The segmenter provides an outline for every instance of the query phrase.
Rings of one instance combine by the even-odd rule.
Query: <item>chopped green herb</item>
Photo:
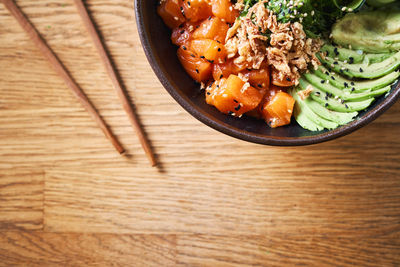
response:
[[[331,1],[323,0],[325,1],[315,0],[271,0],[265,4],[270,11],[274,12],[277,18],[278,22],[284,23],[291,22],[299,22],[303,25],[304,29],[308,36],[314,38],[320,35],[332,26],[337,19],[344,16],[345,12],[349,12],[351,10],[343,10],[337,6],[337,1],[329,0]],[[248,11],[252,6],[261,1],[262,0],[245,0],[244,3],[245,4],[241,16],[247,15]]]

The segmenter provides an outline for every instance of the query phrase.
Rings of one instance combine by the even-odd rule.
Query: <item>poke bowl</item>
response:
[[[138,31],[144,51],[151,66],[159,80],[172,97],[188,112],[194,117],[205,124],[227,135],[250,142],[267,145],[288,146],[310,145],[327,141],[349,134],[365,126],[376,119],[393,105],[400,96],[400,84],[398,79],[388,85],[390,89],[384,94],[375,97],[366,108],[359,110],[354,118],[347,122],[331,129],[325,128],[313,130],[307,129],[293,117],[285,126],[274,128],[270,127],[266,124],[265,120],[251,116],[232,116],[232,111],[228,114],[221,112],[215,106],[207,104],[205,100],[205,92],[204,88],[209,86],[195,81],[185,70],[177,56],[178,47],[171,42],[171,30],[164,22],[157,12],[160,4],[160,0],[135,0],[135,12]],[[332,67],[336,67],[337,61],[331,63]],[[326,93],[325,98],[330,97],[330,93]],[[398,72],[398,66],[392,70]],[[344,101],[339,99],[343,104],[348,108]],[[320,105],[328,107],[328,103]],[[350,92],[355,88],[349,88]],[[339,76],[342,71],[338,70]],[[360,68],[361,73],[365,71]]]

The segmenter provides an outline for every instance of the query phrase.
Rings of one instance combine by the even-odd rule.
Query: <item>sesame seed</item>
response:
[[[335,55],[338,56],[339,54],[337,46],[336,48],[335,46],[334,51]]]

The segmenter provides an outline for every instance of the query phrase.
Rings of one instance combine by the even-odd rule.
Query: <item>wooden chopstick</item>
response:
[[[119,98],[122,103],[124,109],[127,114],[132,125],[149,160],[152,166],[156,166],[156,161],[150,145],[142,128],[139,122],[138,117],[134,111],[131,104],[125,91],[122,87],[120,80],[117,75],[113,65],[110,59],[95,27],[82,0],[74,0],[77,7],[79,13],[96,47],[111,80],[117,92]]]
[[[82,90],[79,87],[71,77],[66,69],[45,42],[44,40],[36,30],[33,25],[29,22],[25,16],[15,3],[14,0],[0,0],[10,12],[16,19],[45,57],[50,63],[58,75],[62,77],[64,81],[72,91],[78,100],[89,113],[115,148],[120,154],[124,153],[124,149],[110,129],[106,124],[93,105]]]

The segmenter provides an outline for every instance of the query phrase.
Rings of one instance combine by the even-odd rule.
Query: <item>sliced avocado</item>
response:
[[[307,80],[307,82],[311,84],[313,88],[333,95],[339,97],[343,99],[347,96],[344,91],[328,83],[314,74],[310,73],[305,73],[304,75],[303,73],[303,78]]]
[[[296,101],[294,108],[294,116],[297,122],[302,128],[312,131],[321,131],[325,129],[321,126],[315,123],[307,117],[305,113],[300,107],[298,103]],[[292,95],[297,93],[293,92]]]
[[[341,100],[352,101],[362,101],[372,97],[378,96],[383,94],[390,90],[390,86],[385,87],[381,89],[379,89],[372,91],[368,90],[360,93],[354,93],[349,90],[344,91],[344,90],[338,88],[333,85],[329,84],[326,80],[321,80],[321,78],[314,74],[310,73],[307,73],[302,75],[313,87],[339,98]]]
[[[295,100],[300,102],[308,106],[308,108],[312,110],[315,114],[318,114],[321,118],[334,122],[339,125],[343,125],[353,120],[353,118],[357,116],[359,112],[352,112],[348,113],[342,112],[336,112],[328,109],[309,97],[304,100],[300,99],[297,93],[301,90],[301,87],[297,87],[296,90],[292,90],[291,93]]]
[[[314,112],[303,100],[301,100],[296,91],[297,90],[292,90],[292,97],[296,100],[296,104],[299,105],[300,109],[310,120],[326,129],[334,129],[338,127],[339,125],[335,122],[327,120],[321,117],[315,113]]]
[[[321,49],[322,52],[327,52],[327,56],[336,59],[345,63],[353,64],[364,63],[368,65],[372,63],[377,63],[382,61],[388,58],[395,53],[365,53],[361,50],[355,50],[344,48],[340,48],[330,45],[324,45]]]
[[[358,116],[358,112],[348,112],[350,113],[344,112],[336,112],[328,109],[323,106],[319,103],[313,100],[314,99],[307,98],[305,101],[308,106],[312,110],[321,117],[331,121],[333,121],[341,125],[347,124],[347,123],[352,121],[354,117]]]
[[[380,96],[390,91],[391,89],[391,85],[378,89],[371,91],[365,91],[361,93],[357,93],[349,94],[353,97],[352,98],[347,100],[351,101],[361,101],[370,98],[372,98]]]
[[[323,59],[319,57],[320,61],[327,65],[332,69],[339,73],[345,74],[347,76],[351,78],[355,77],[360,78],[372,79],[381,77],[397,69],[400,65],[400,52],[397,53],[381,62],[368,65],[363,63],[357,64],[347,64],[339,61],[335,61],[335,60],[329,57]]]
[[[321,66],[313,72],[322,79],[329,80],[329,83],[340,89],[345,89],[347,88],[355,93],[363,92],[367,90],[374,90],[382,88],[396,81],[400,76],[400,72],[396,71],[388,74],[379,78],[372,80],[362,80],[356,81],[347,79],[339,75],[334,72],[329,71],[326,67]]]
[[[347,79],[342,76],[338,75],[336,72],[329,70],[325,67],[321,65],[317,70],[314,70],[314,73],[319,77],[324,80],[329,80],[329,83],[337,87],[337,88],[344,89],[346,88],[345,83],[346,83],[351,86],[353,86],[354,81],[352,80]]]
[[[397,0],[367,0],[367,3],[372,6],[379,7],[383,5],[389,4],[394,2]]]
[[[312,99],[327,107],[332,110],[339,112],[351,112],[360,111],[365,109],[368,108],[375,99],[373,98],[358,102],[350,102],[342,103],[332,98],[328,98],[328,100],[326,100],[327,94],[322,92],[319,93],[321,94],[316,95],[315,93],[311,95]]]
[[[381,41],[386,45],[390,45],[391,46],[393,50],[399,51],[400,49],[400,34],[393,34],[385,36],[383,36]]]
[[[316,90],[313,91],[310,96],[313,99],[324,106],[334,111],[343,112],[351,112],[360,111],[367,108],[375,99],[371,98],[366,100],[353,102],[343,102],[342,100],[333,98],[327,93],[315,88]],[[313,86],[309,82],[302,78],[298,81],[300,82],[300,86],[304,91],[309,85]]]
[[[394,55],[394,53],[382,53],[378,54],[366,54],[362,63],[369,65],[373,63],[377,63],[381,62],[390,57]]]
[[[349,49],[344,48],[340,48],[330,45],[325,44],[321,49],[321,52],[327,52],[327,56],[332,58],[336,58],[336,57],[341,61],[346,61],[346,60],[350,63],[360,63],[364,60],[365,54],[363,53],[358,53],[357,51]]]
[[[347,47],[351,45],[353,49],[360,49],[366,52],[379,53],[395,51],[400,50],[399,38],[392,35],[395,34],[400,33],[400,12],[396,10],[376,10],[372,11],[363,11],[356,14],[352,13],[347,15],[341,19],[333,26],[332,33],[332,38],[335,43]]]

